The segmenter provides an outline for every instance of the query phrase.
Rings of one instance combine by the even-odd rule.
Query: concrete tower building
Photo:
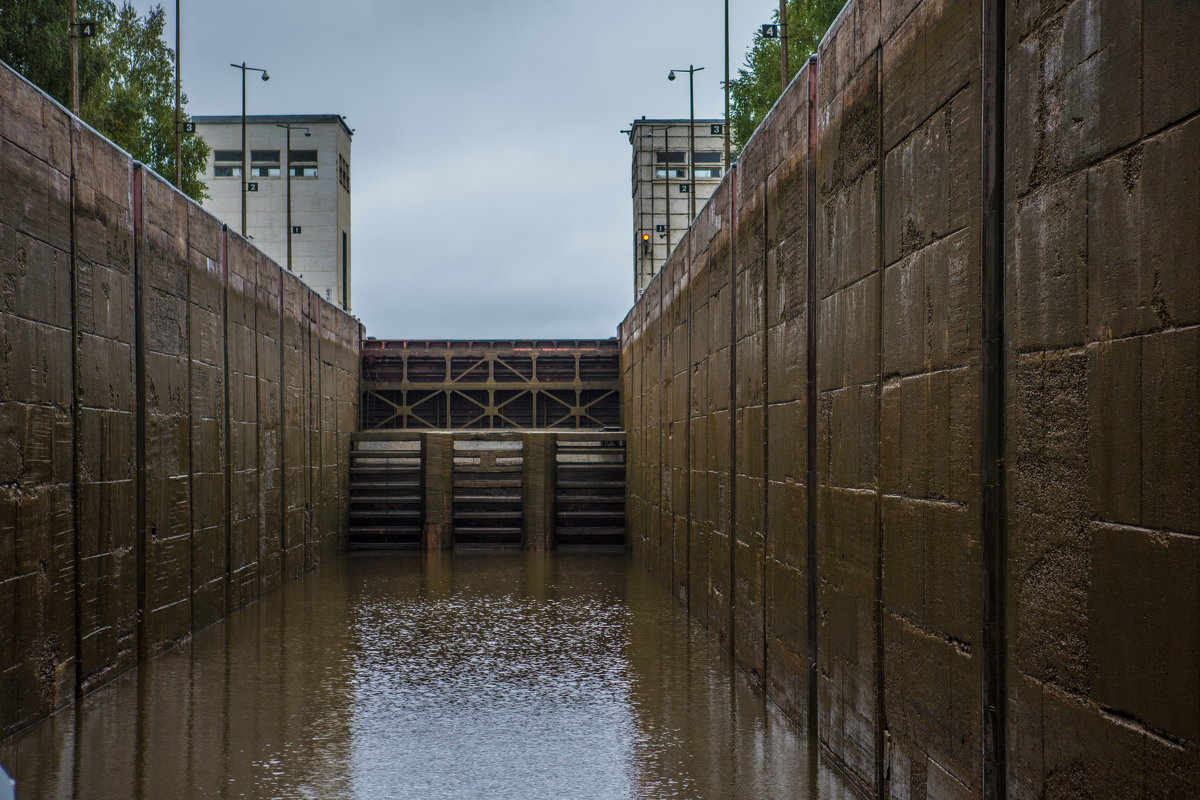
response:
[[[695,119],[694,124],[695,161],[690,160],[689,119],[648,119],[644,117],[632,123],[628,136],[633,147],[632,176],[635,299],[640,296],[689,228],[692,210],[699,211],[715,190],[725,172],[724,153],[724,119]]]
[[[259,115],[246,117],[246,157],[243,162],[240,116],[193,116],[197,132],[213,149],[203,179],[210,195],[202,205],[226,223],[231,230],[242,232],[242,164],[246,164],[246,234],[275,261],[289,268],[328,301],[350,311],[351,259],[350,157],[352,132],[340,115]],[[291,204],[290,227],[288,217],[288,191],[289,173]],[[289,230],[291,243],[291,264],[288,257]]]

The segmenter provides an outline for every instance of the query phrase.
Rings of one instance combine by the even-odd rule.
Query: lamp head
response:
[[[271,78],[270,77],[268,73],[264,71],[261,77],[262,81],[267,81]]]
[[[668,80],[673,81],[676,79],[675,71],[671,70],[668,75]]]
[[[306,139],[308,137],[311,137],[311,133],[308,131],[306,131],[304,135],[305,135]]]

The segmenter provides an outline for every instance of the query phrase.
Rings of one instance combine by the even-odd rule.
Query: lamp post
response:
[[[247,233],[247,204],[246,200],[248,169],[246,146],[246,71],[254,71],[262,73],[261,78],[264,82],[270,79],[266,69],[248,67],[244,61],[240,64],[231,64],[230,66],[241,70],[242,84],[241,138],[241,152],[242,158],[241,173],[241,234],[245,237]]]
[[[277,127],[286,129],[287,133],[286,146],[286,203],[287,253],[287,269],[293,272],[292,251],[292,204],[291,181],[292,174],[291,157],[291,133],[293,129],[305,131],[305,137],[311,137],[311,132],[308,127],[293,125],[289,123],[277,124]]]
[[[693,225],[695,214],[695,158],[694,127],[695,123],[694,102],[694,73],[703,70],[704,67],[696,68],[690,64],[688,69],[671,70],[668,75],[668,80],[675,80],[676,72],[687,72],[689,76],[689,160],[688,168],[689,218],[688,228]]]
[[[789,68],[788,43],[787,0],[780,0],[779,10],[781,61],[781,93],[786,90],[791,76]]]
[[[71,78],[71,110],[74,115],[79,116],[80,95],[79,80],[79,66],[78,23],[77,0],[70,0],[69,6],[70,24],[70,50],[69,54]]]
[[[724,124],[723,128],[724,148],[724,162],[725,170],[729,169],[731,157],[730,127],[730,90],[729,86],[730,76],[729,41],[729,0],[725,0],[724,5],[724,79],[723,83],[724,93]]]
[[[79,54],[79,39],[94,37],[96,30],[96,22],[90,19],[81,21],[78,17],[77,0],[70,0],[68,5],[70,42],[69,47],[70,94],[71,112],[78,117],[80,111]]]
[[[180,0],[176,0],[175,7],[175,106],[174,111],[175,115],[174,124],[175,184],[182,191],[182,161],[181,80],[181,67],[180,63],[181,45]]]

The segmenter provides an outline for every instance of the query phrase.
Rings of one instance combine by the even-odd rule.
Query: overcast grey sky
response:
[[[612,336],[632,302],[632,223],[629,142],[620,132],[635,117],[687,117],[687,80],[666,81],[668,70],[693,64],[707,68],[696,76],[696,116],[722,117],[723,0],[463,0],[457,3],[369,0],[267,2],[263,0],[182,0],[183,81],[192,114],[238,114],[241,80],[231,61],[267,68],[272,80],[249,82],[249,114],[338,113],[355,131],[352,154],[352,309],[378,338],[575,338]],[[736,71],[759,23],[768,21],[776,0],[730,0],[732,74]],[[166,0],[168,35],[173,42],[174,1]],[[142,12],[155,3],[135,0]]]

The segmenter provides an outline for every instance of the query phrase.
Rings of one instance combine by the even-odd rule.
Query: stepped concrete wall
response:
[[[350,436],[357,427],[360,326],[197,206],[0,63],[0,739],[48,714],[344,549],[347,531],[347,458]]]
[[[881,797],[1179,797],[1200,795],[1200,229],[1200,81],[1200,7],[1186,1],[852,0],[756,134],[679,247],[621,325],[629,453],[628,514],[632,549],[787,712],[817,735],[822,752],[868,794]]]

